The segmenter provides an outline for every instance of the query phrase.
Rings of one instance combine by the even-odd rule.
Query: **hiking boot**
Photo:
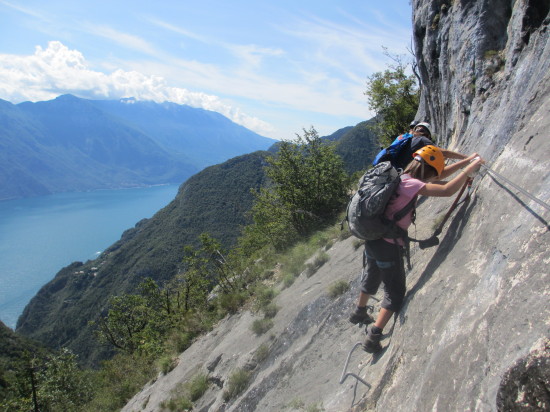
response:
[[[350,315],[349,320],[352,324],[363,324],[367,325],[374,322],[374,321],[373,317],[368,314],[367,311],[367,307],[357,307],[355,311]]]
[[[363,345],[364,350],[369,353],[374,353],[379,352],[382,348],[380,344],[380,341],[382,337],[382,333],[377,331],[381,330],[373,325],[368,326],[366,331],[367,335],[366,339]],[[376,333],[372,331],[374,327],[376,329]]]

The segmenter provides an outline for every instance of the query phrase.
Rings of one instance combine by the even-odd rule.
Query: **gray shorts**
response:
[[[361,292],[371,295],[376,294],[381,283],[384,283],[384,297],[380,306],[393,312],[398,312],[403,302],[406,290],[406,282],[402,247],[398,245],[390,243],[382,239],[365,242],[365,255],[366,265],[362,279]]]

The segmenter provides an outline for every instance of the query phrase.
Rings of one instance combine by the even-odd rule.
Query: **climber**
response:
[[[365,242],[366,267],[356,308],[349,319],[353,324],[362,323],[367,324],[367,337],[363,346],[366,352],[373,353],[381,350],[380,342],[383,329],[393,314],[399,311],[405,295],[405,271],[403,261],[403,250],[406,239],[379,239]],[[480,168],[484,161],[475,153],[451,165],[445,167],[443,151],[432,145],[427,145],[416,151],[413,155],[413,160],[407,167],[401,177],[401,181],[397,189],[397,195],[390,200],[386,209],[385,216],[389,219],[413,198],[419,195],[427,196],[448,197],[456,193],[473,174]],[[384,283],[384,296],[376,322],[367,312],[367,303],[371,295],[376,293],[381,283]],[[395,223],[406,231],[412,222],[414,209]],[[440,181],[445,168],[446,175],[450,175],[462,168],[461,172],[449,181]]]
[[[434,145],[431,133],[432,128],[430,124],[426,122],[421,122],[413,121],[410,125],[409,133],[402,134],[395,139],[390,146],[381,150],[374,159],[373,166],[383,161],[390,161],[395,168],[404,170],[413,159],[412,154],[423,147],[429,145]],[[445,158],[462,160],[466,158],[465,155],[445,149],[441,149]],[[444,170],[440,178],[443,179],[451,174]]]
[[[428,145],[434,145],[431,132],[432,128],[430,124],[426,122],[419,122],[414,126],[410,145],[398,154],[394,165],[393,161],[392,163],[396,168],[400,168],[404,170],[413,158],[411,154]],[[460,153],[440,148],[441,151],[445,159],[458,159],[462,160],[466,158],[466,156]],[[443,179],[451,174],[447,172],[442,173],[440,178]]]

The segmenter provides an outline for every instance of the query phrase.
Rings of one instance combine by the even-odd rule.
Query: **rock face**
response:
[[[123,409],[127,411],[160,411],[162,402],[178,396],[182,384],[199,373],[207,373],[213,383],[195,405],[196,411],[239,411],[321,410],[330,411],[446,411],[549,410],[550,383],[548,379],[548,338],[550,334],[550,233],[549,219],[550,171],[550,45],[548,33],[550,2],[546,0],[414,0],[413,11],[415,48],[423,85],[423,97],[417,118],[429,120],[437,131],[441,145],[464,153],[479,152],[487,161],[488,168],[475,179],[472,200],[461,204],[446,226],[437,247],[423,250],[413,248],[413,269],[407,275],[407,297],[403,308],[386,329],[382,352],[373,356],[353,347],[364,339],[364,332],[346,320],[357,296],[362,252],[354,248],[352,238],[336,242],[328,252],[331,259],[310,278],[302,274],[290,288],[282,290],[274,301],[280,308],[271,330],[258,338],[249,329],[256,315],[246,311],[223,321],[216,330],[202,338],[181,355],[176,369],[152,382]],[[416,229],[411,229],[412,237],[428,238],[438,218],[445,213],[452,200],[431,198],[419,205]],[[222,392],[229,387],[230,376],[238,369],[249,371],[250,382],[244,391],[225,402]],[[330,284],[338,279],[351,283],[350,291],[333,300],[326,294]]]

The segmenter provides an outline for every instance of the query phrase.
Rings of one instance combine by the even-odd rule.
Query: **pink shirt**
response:
[[[401,177],[401,182],[396,191],[397,196],[392,197],[388,203],[385,214],[387,218],[392,219],[395,213],[399,211],[408,204],[409,201],[416,196],[421,189],[425,186],[425,183],[417,179],[412,178],[407,174],[403,174]],[[412,222],[412,215],[413,211],[411,211],[396,223],[398,226],[406,230],[408,229]],[[385,238],[384,240],[392,243],[396,243],[395,239],[389,239]],[[403,245],[402,239],[397,239],[398,244]]]

